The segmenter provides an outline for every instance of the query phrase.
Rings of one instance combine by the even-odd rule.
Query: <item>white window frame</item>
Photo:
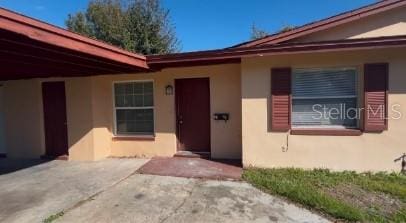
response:
[[[145,79],[147,80],[131,80],[117,81],[113,81],[112,83],[113,113],[114,132],[114,136],[124,137],[141,136],[155,136],[155,85],[154,80],[150,79]],[[151,82],[152,84],[152,88],[153,106],[137,107],[116,107],[115,98],[115,85],[117,84],[124,83],[144,83],[146,82]],[[118,134],[117,131],[117,109],[135,109],[133,110],[140,109],[152,109],[153,111],[153,130],[151,134],[142,134],[136,133],[122,134]]]
[[[296,70],[303,70],[307,71],[316,70],[326,70],[345,69],[354,70],[355,72],[355,89],[356,93],[355,95],[347,96],[330,96],[310,97],[294,97],[292,92],[291,97],[291,101],[292,99],[291,105],[290,116],[292,119],[293,109],[293,100],[296,99],[328,99],[351,98],[355,98],[356,100],[356,109],[359,109],[360,105],[360,88],[361,90],[360,82],[361,74],[359,66],[353,65],[355,66],[346,66],[324,67],[302,67],[292,68],[292,74],[291,72],[292,77],[291,88],[292,90],[294,85],[293,78],[293,76]],[[292,129],[347,129],[342,126],[303,126],[305,125],[299,126],[294,126],[292,122]],[[360,120],[357,120],[356,124],[353,128],[352,126],[351,129],[358,129],[360,125]]]

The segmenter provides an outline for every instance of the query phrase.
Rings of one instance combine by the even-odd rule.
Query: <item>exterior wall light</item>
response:
[[[167,85],[165,88],[165,94],[168,95],[173,95],[173,92],[174,90],[172,85]]]

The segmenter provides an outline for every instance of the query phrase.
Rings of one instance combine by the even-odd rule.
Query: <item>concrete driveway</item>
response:
[[[107,159],[102,161],[90,162],[62,161],[54,160],[56,161],[45,162],[37,160],[20,160],[0,159],[0,222],[41,222],[49,216],[72,207],[81,201],[88,199],[89,197],[101,192],[124,179],[133,173],[148,160],[136,159]]]
[[[290,204],[278,198],[265,194],[249,185],[242,182],[214,181],[173,177],[133,174],[147,160],[129,159],[109,159],[104,161],[92,162],[74,162],[54,161],[11,173],[0,175],[0,222],[39,222],[48,217],[63,211],[63,215],[54,221],[56,222],[185,222],[328,222],[327,220],[306,210]]]

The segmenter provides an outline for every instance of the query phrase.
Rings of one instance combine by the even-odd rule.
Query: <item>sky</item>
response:
[[[185,52],[192,51],[214,49],[228,47],[249,40],[253,23],[257,27],[270,33],[275,32],[286,26],[299,26],[313,21],[322,19],[340,13],[367,5],[377,1],[378,0],[161,0],[164,7],[170,10],[171,21],[175,28],[176,34],[181,43],[181,51]],[[74,13],[80,10],[85,10],[89,0],[0,0],[0,6],[49,23],[65,28],[65,21],[69,13]]]

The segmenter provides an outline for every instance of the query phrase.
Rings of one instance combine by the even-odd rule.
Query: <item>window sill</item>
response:
[[[113,141],[155,141],[155,135],[139,135],[123,136],[117,135],[117,136],[112,137]]]
[[[358,136],[362,135],[362,131],[358,129],[292,129],[291,131],[291,135],[306,135],[325,136]]]

